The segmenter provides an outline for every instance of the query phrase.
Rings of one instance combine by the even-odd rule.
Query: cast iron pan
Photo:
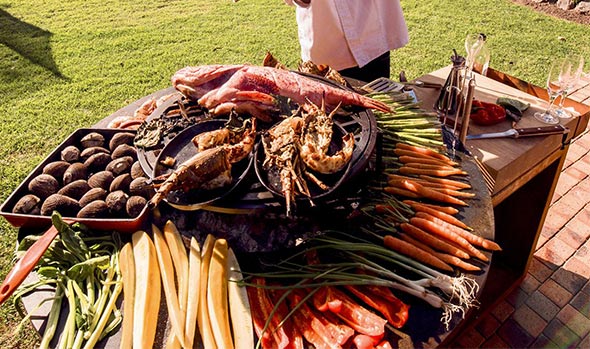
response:
[[[323,190],[306,178],[303,178],[308,185],[310,193],[310,199],[302,195],[296,196],[296,200],[318,200],[326,198],[337,190],[348,178],[354,159],[353,157],[345,166],[344,168],[337,172],[332,174],[320,174],[308,169],[314,175],[330,188]],[[282,187],[278,170],[275,166],[269,169],[264,168],[263,164],[266,157],[262,141],[260,141],[256,150],[254,158],[255,168],[256,175],[263,186],[273,194],[284,199],[284,195],[282,191]],[[339,124],[333,123],[333,134],[328,152],[328,154],[333,154],[342,148],[342,139],[347,133]],[[358,146],[355,141],[355,148]]]
[[[152,178],[156,178],[160,176],[173,172],[178,166],[193,156],[197,153],[197,148],[193,145],[192,140],[196,135],[206,132],[223,128],[226,124],[227,120],[215,119],[201,122],[184,130],[169,142],[162,150],[155,163]],[[165,201],[170,205],[180,210],[188,211],[200,209],[230,194],[248,175],[253,159],[252,153],[249,156],[238,162],[233,164],[231,169],[232,183],[224,187],[210,190],[194,189],[185,193],[181,190],[173,191],[166,197]],[[168,156],[176,160],[174,166],[171,168],[162,165],[162,161]]]

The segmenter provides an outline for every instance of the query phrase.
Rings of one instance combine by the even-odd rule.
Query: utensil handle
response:
[[[52,225],[25,253],[18,261],[7,275],[0,287],[0,305],[11,296],[13,292],[17,289],[24,280],[33,269],[51,243],[58,234],[58,230]]]
[[[516,130],[518,133],[518,137],[536,136],[540,135],[557,134],[561,134],[567,132],[568,130],[567,128],[561,125],[554,125],[552,126],[547,126],[527,128],[517,128]]]

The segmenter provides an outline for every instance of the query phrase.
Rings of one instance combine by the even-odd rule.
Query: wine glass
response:
[[[566,56],[563,62],[562,73],[562,77],[564,81],[564,88],[561,94],[560,102],[555,110],[555,114],[560,118],[570,118],[573,116],[571,112],[567,111],[564,107],[564,101],[567,96],[571,90],[575,87],[579,80],[581,76],[584,65],[584,60],[582,55],[576,54],[572,54],[567,56]]]
[[[465,47],[467,54],[466,65],[467,69],[467,73],[470,73],[472,71],[474,62],[476,57],[481,49],[487,37],[483,34],[467,34],[465,41]]]
[[[555,99],[561,94],[565,86],[565,82],[563,80],[563,73],[564,59],[556,59],[551,65],[547,80],[547,90],[549,98],[549,107],[543,112],[538,112],[534,113],[534,117],[540,121],[549,124],[555,124],[559,123],[559,119],[555,113],[554,106]]]

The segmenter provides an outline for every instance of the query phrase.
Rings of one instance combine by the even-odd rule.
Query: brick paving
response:
[[[452,346],[460,348],[590,348],[590,126],[586,131],[572,142],[560,177],[531,263],[527,275],[517,289],[488,313],[480,318],[477,325],[467,330]],[[578,101],[590,105],[590,83],[583,88],[577,91]]]

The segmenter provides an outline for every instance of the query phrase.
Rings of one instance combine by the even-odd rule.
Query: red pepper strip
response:
[[[407,321],[409,314],[409,306],[405,304],[394,296],[389,289],[390,288],[377,286],[371,287],[347,285],[346,288],[348,290],[368,305],[383,315],[389,322],[393,326],[400,329]]]
[[[485,102],[477,100],[473,100],[472,104],[470,118],[475,123],[481,125],[493,125],[498,123],[506,119],[506,110],[502,106],[492,103]]]
[[[300,332],[292,321],[292,319],[287,317],[289,311],[286,303],[283,299],[283,301],[275,307],[277,307],[275,314],[283,323],[280,330],[284,331],[285,334],[288,339],[288,345],[284,348],[291,349],[304,349],[303,339]],[[275,290],[271,290],[269,294],[273,303],[277,304],[277,303],[286,291],[284,290],[279,291]]]
[[[320,312],[310,307],[309,310],[313,313],[315,317],[319,319],[334,336],[338,344],[343,345],[354,335],[354,330],[349,326],[342,323],[333,313],[329,312]]]
[[[362,334],[359,334],[354,337],[353,342],[355,345],[357,349],[375,349],[375,347],[373,343],[373,337]]]
[[[388,321],[371,312],[357,303],[351,298],[335,287],[323,287],[324,290],[321,289],[312,296],[314,307],[315,305],[317,310],[317,303],[321,304],[326,302],[330,302],[334,300],[340,300],[342,305],[340,311],[336,315],[355,330],[358,332],[371,336],[379,336],[384,334],[384,327],[387,322]],[[315,300],[319,297],[319,302]]]
[[[311,343],[316,349],[339,349],[341,348],[336,339],[325,325],[314,314],[309,306],[305,303],[303,301],[304,296],[294,290],[287,298],[291,308],[297,308],[293,315],[295,325],[303,335],[307,341]]]
[[[256,310],[253,315],[257,317],[254,322],[258,336],[261,338],[261,344],[264,344],[264,338],[271,334],[274,341],[274,343],[271,342],[270,346],[264,348],[275,348],[284,349],[289,347],[289,339],[283,328],[279,328],[280,319],[276,312],[272,318],[266,331],[262,332],[265,324],[273,309],[272,303],[266,289],[262,287],[249,287],[248,289],[249,299],[254,302],[251,308]],[[265,286],[265,282],[264,278],[254,278],[253,282],[260,286]],[[258,310],[261,314],[256,314]]]
[[[316,309],[322,312],[330,311],[334,313],[339,313],[342,307],[342,301],[338,299],[328,299],[328,295],[329,289],[326,287],[322,287],[316,292],[312,298],[312,300]]]
[[[393,348],[389,342],[390,341],[385,340],[376,345],[376,349],[393,349]]]
[[[252,313],[253,324],[257,335],[260,340],[262,348],[267,349],[274,349],[278,347],[277,343],[273,341],[273,339],[277,341],[279,340],[273,335],[271,335],[270,326],[267,330],[263,332],[265,324],[267,317],[263,311],[263,307],[259,298],[260,295],[257,287],[249,286],[248,285],[247,290]]]

